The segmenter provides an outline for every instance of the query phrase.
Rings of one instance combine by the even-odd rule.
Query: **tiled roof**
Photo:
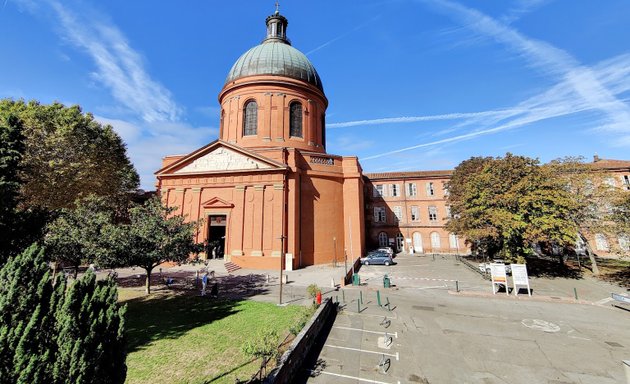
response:
[[[411,178],[434,177],[449,177],[453,174],[453,170],[435,170],[431,171],[421,171],[399,172],[366,173],[364,175],[371,180],[382,179],[392,179]]]
[[[604,159],[600,159],[591,163],[590,164],[595,167],[605,169],[611,169],[626,168],[630,169],[630,161],[624,160]]]

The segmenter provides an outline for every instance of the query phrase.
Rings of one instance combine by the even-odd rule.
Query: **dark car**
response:
[[[381,251],[373,251],[368,253],[366,257],[362,258],[361,261],[363,265],[384,265],[388,266],[393,264],[393,259],[389,253]]]

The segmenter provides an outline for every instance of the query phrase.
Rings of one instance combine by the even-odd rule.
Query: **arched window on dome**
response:
[[[292,102],[289,107],[290,113],[290,137],[303,137],[302,123],[303,121],[302,115],[303,115],[302,111],[302,107],[301,103],[297,102]]]
[[[258,109],[256,101],[251,100],[247,102],[244,107],[243,130],[243,136],[257,135],[257,113]]]

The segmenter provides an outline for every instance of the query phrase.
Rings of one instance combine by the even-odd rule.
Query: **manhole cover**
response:
[[[554,333],[559,331],[560,327],[553,323],[542,320],[536,319],[524,319],[521,323],[525,326],[532,329],[538,330],[549,333]]]
[[[414,309],[428,311],[434,311],[435,309],[434,307],[426,306],[419,306],[415,305],[411,307]]]
[[[609,341],[605,341],[605,343],[612,347],[624,348],[622,347],[624,346],[616,342]]]

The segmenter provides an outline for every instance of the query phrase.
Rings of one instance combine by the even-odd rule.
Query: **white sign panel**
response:
[[[491,263],[490,266],[492,285],[494,295],[499,289],[494,287],[499,284],[504,286],[506,290],[506,294],[509,295],[507,283],[507,276],[506,271],[505,264],[501,263]]]
[[[528,295],[531,296],[531,292],[529,284],[527,269],[525,264],[511,264],[512,277],[515,295],[519,294],[518,293],[519,287],[527,287]]]

